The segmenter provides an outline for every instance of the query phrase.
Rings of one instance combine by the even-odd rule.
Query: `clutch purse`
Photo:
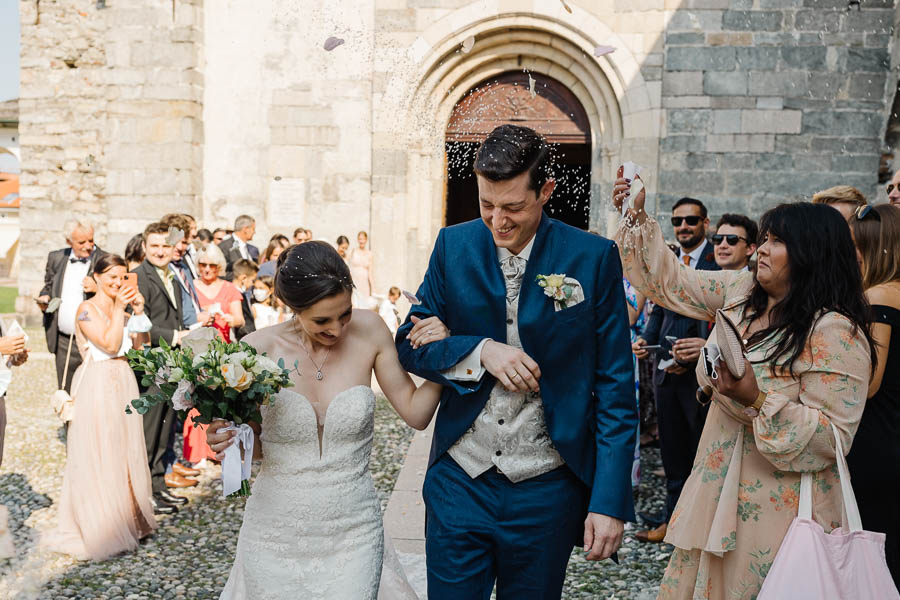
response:
[[[722,310],[718,308],[715,319],[716,329],[716,341],[721,358],[729,371],[735,378],[740,379],[744,376],[746,368],[745,358],[747,353],[746,347],[736,326]]]

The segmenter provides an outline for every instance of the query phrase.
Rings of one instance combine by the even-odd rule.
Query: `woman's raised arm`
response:
[[[699,271],[683,265],[665,243],[660,226],[644,212],[645,191],[641,190],[634,199],[634,208],[627,210],[619,225],[615,238],[622,262],[624,275],[637,290],[656,303],[682,315],[697,319],[713,320],[717,309],[723,308],[730,297],[746,294],[752,284],[752,274],[748,272],[724,271]],[[621,168],[613,192],[613,202],[618,208],[627,198],[624,194],[629,190],[629,182],[622,178]]]

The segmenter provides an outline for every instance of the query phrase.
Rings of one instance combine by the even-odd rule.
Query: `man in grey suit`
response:
[[[70,354],[65,382],[65,390],[70,392],[72,375],[81,363],[81,357],[76,347],[69,350],[71,337],[75,330],[77,307],[97,290],[91,275],[95,263],[104,253],[94,244],[94,231],[91,224],[73,221],[65,225],[66,241],[69,247],[54,251],[49,253],[45,272],[45,284],[36,302],[44,313],[43,322],[49,351],[55,354],[58,385],[62,386],[67,354]]]
[[[256,229],[255,219],[248,215],[240,215],[235,221],[233,234],[218,244],[226,259],[226,273],[223,278],[231,282],[233,275],[233,264],[242,259],[250,260],[259,263],[259,248],[249,243],[255,235]]]

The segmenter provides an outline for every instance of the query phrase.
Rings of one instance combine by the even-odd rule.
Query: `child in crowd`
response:
[[[254,302],[252,306],[253,315],[258,329],[276,324],[280,322],[279,315],[280,311],[274,306],[274,278],[271,276],[262,276],[256,278],[253,284],[253,298]]]

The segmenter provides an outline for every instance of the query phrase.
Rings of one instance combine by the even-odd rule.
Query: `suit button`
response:
[[[513,318],[512,320],[511,318],[506,320],[506,323],[510,325],[513,324]]]
[[[502,451],[498,450],[497,450],[495,454],[497,455],[495,456],[500,456],[502,455]]]
[[[499,425],[503,425],[505,421],[503,420],[505,419],[499,419],[498,422]]]

